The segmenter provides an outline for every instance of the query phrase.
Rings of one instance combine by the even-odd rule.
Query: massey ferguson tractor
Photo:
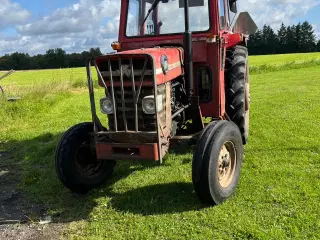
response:
[[[243,156],[243,146],[248,142],[250,101],[249,86],[247,35],[256,31],[257,27],[247,12],[237,13],[237,0],[122,0],[118,41],[111,44],[112,48],[118,52],[90,60],[87,65],[87,74],[92,116],[92,122],[81,123],[70,128],[63,136],[56,149],[55,166],[59,178],[66,187],[77,193],[84,193],[101,184],[112,175],[117,161],[126,160],[152,160],[161,164],[174,139],[197,139],[192,165],[192,179],[195,191],[203,202],[214,205],[219,204],[232,195],[238,183]],[[100,110],[106,117],[102,120],[97,117],[91,67],[95,67],[97,73],[99,85],[104,88],[105,95],[100,101]]]

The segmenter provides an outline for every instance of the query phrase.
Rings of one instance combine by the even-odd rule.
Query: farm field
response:
[[[305,61],[320,60],[320,55],[319,51],[314,53],[292,54],[286,54],[272,55],[254,56],[250,56],[250,60],[253,65],[255,66],[259,66],[267,64],[268,65],[274,65],[288,63],[288,62]]]
[[[10,96],[22,96],[21,100],[14,102],[0,101],[0,151],[7,154],[0,154],[0,183],[17,170],[21,176],[19,187],[29,201],[42,206],[41,214],[50,215],[53,222],[48,225],[62,224],[64,229],[61,236],[72,239],[320,239],[320,104],[319,100],[320,86],[320,67],[314,65],[295,68],[295,63],[288,69],[272,71],[268,70],[268,61],[274,65],[303,60],[308,61],[320,57],[320,53],[306,54],[250,57],[250,65],[257,68],[261,65],[265,65],[261,71],[254,71],[250,78],[251,84],[251,124],[249,144],[245,147],[245,157],[242,169],[240,183],[234,196],[221,206],[209,207],[200,203],[193,190],[191,179],[191,165],[193,148],[177,147],[171,150],[161,167],[153,163],[122,162],[118,164],[114,176],[103,186],[83,196],[73,194],[63,187],[57,179],[53,164],[53,158],[55,146],[62,133],[74,124],[85,121],[90,121],[90,110],[84,68],[59,70],[49,70],[18,72],[0,83]],[[38,222],[37,217],[33,218],[32,214],[27,216],[31,222]],[[101,89],[97,90],[96,99],[103,95]]]

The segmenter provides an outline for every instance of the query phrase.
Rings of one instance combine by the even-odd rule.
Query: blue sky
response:
[[[306,15],[302,15],[295,18],[294,21],[295,22],[301,22],[306,20],[313,24],[318,26],[319,27],[318,32],[320,32],[320,19],[319,15],[320,11],[320,4],[318,4],[318,5],[312,8],[308,11]]]
[[[105,52],[110,51],[110,43],[117,38],[119,20],[120,0],[0,0],[0,55],[17,51],[32,54],[44,53],[47,49],[60,47],[65,49],[68,52],[80,52],[91,47],[99,47]],[[320,38],[320,18],[318,17],[320,10],[320,0],[263,0],[239,0],[240,9],[248,11],[260,27],[264,24],[269,24],[276,29],[283,21],[286,25],[293,24],[307,20],[314,26],[315,32],[318,38]]]
[[[52,12],[58,8],[63,8],[69,6],[78,2],[77,0],[67,0],[69,1],[61,0],[53,0],[55,1],[49,0],[15,0],[17,1],[12,1],[21,5],[21,7],[28,10],[33,13],[35,17],[43,16],[48,15]]]

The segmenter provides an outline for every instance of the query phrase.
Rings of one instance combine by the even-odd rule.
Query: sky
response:
[[[74,52],[81,52],[92,47],[100,47],[103,52],[111,52],[110,43],[117,39],[119,22],[120,0],[0,0],[0,55],[17,51],[28,53],[31,55],[42,53],[51,48],[62,48],[69,53]],[[271,25],[274,29],[278,29],[282,22],[288,25],[294,24],[308,20],[314,27],[316,36],[320,39],[320,18],[317,17],[320,11],[320,0],[239,0],[238,3],[240,11],[248,11],[259,27],[261,27],[265,24]]]

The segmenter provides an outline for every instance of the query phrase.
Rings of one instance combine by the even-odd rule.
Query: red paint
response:
[[[102,56],[96,59],[96,62],[98,66],[105,63],[108,56],[112,60],[117,60],[120,55],[122,59],[126,59],[131,58],[136,59],[149,57],[149,59],[153,61],[154,65],[154,71],[162,71],[158,74],[156,76],[157,81],[155,82],[159,85],[172,80],[176,78],[181,75],[182,75],[183,71],[182,67],[183,63],[183,49],[179,48],[148,48],[144,49],[139,49],[124,51],[120,52],[115,55]],[[165,74],[163,73],[161,65],[161,56],[165,54],[168,58],[168,65],[178,64],[179,65],[170,70]],[[110,85],[109,81],[106,81],[107,85]],[[148,76],[145,76],[146,82]]]
[[[146,144],[131,144],[109,143],[102,143],[98,142],[100,143],[96,143],[96,148],[97,158],[103,160],[150,160],[159,161],[158,146],[156,143]],[[134,149],[135,149],[136,154],[126,154],[126,149],[129,149],[127,148]]]
[[[226,35],[226,45],[227,43],[226,47],[229,48],[238,44],[244,43],[243,42],[243,38],[241,34],[237,33],[231,33]]]
[[[204,117],[208,117],[223,118],[225,113],[224,71],[221,67],[222,54],[225,54],[227,49],[237,44],[246,44],[241,34],[235,34],[227,29],[220,29],[220,22],[218,4],[217,0],[210,0],[210,7],[209,12],[211,19],[211,27],[207,32],[197,33],[193,33],[193,57],[195,72],[197,67],[209,66],[212,72],[213,81],[212,88],[212,93],[213,99],[209,103],[200,103],[201,111]],[[167,35],[148,36],[136,37],[127,37],[125,34],[126,16],[128,4],[128,0],[121,0],[121,9],[119,35],[118,41],[121,43],[121,51],[117,54],[126,55],[138,54],[142,52],[151,55],[155,61],[156,68],[160,68],[160,58],[162,54],[168,54],[170,62],[176,61],[179,57],[180,51],[178,47],[172,48],[172,50],[168,50],[168,48],[152,48],[156,46],[179,46],[183,47],[183,33]],[[162,75],[157,76],[157,84],[160,84],[170,80],[184,73],[182,68],[171,70],[167,75],[160,74]],[[206,41],[207,37],[211,37],[213,36],[217,36],[224,39],[224,42],[218,41],[211,43]],[[143,84],[150,84],[147,80]],[[225,15],[228,16],[228,12],[226,11]],[[143,50],[140,48],[146,48]]]

